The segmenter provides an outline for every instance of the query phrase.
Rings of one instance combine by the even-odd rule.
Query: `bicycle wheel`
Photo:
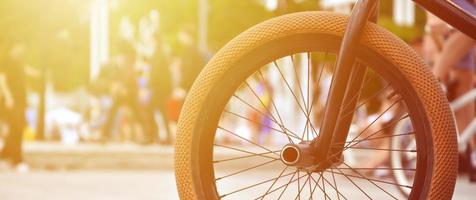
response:
[[[329,79],[332,75],[333,63],[338,51],[347,20],[345,16],[322,12],[304,12],[283,16],[264,22],[238,36],[218,52],[198,77],[187,98],[179,120],[175,162],[177,184],[180,197],[184,199],[296,199],[300,198],[349,199],[400,199],[398,187],[410,188],[410,199],[451,199],[456,177],[456,138],[453,120],[446,100],[437,82],[415,52],[400,40],[381,28],[369,23],[365,29],[356,61],[367,68],[367,74],[362,88],[356,97],[360,100],[357,108],[345,108],[343,110],[356,109],[353,126],[360,126],[358,134],[349,136],[344,151],[353,150],[354,160],[360,161],[393,151],[417,154],[417,168],[407,169],[396,169],[378,166],[367,168],[365,162],[349,163],[351,159],[344,157],[342,165],[334,165],[322,171],[311,171],[286,165],[281,160],[280,152],[285,144],[305,142],[327,133],[319,133],[320,106],[326,106],[318,97],[326,91],[323,75]],[[396,112],[405,113],[401,119],[411,119],[413,132],[407,133],[392,133],[386,130],[397,123],[388,123],[384,128],[379,121]],[[390,138],[411,134],[416,140],[416,149],[407,150],[378,147],[379,143],[389,143]],[[375,172],[394,170],[414,171],[415,176],[409,185],[399,185],[388,177],[374,177]],[[379,112],[363,126],[359,121],[359,113],[364,113],[373,103],[382,101]],[[376,79],[381,87],[372,89]],[[372,141],[381,141],[374,145]]]
[[[390,152],[390,166],[395,169],[402,168],[415,168],[417,159],[416,160],[416,155],[410,153],[404,152],[397,152],[393,151],[395,152]],[[412,135],[406,135],[399,137],[393,137],[391,143],[392,149],[415,149],[416,144],[415,139]],[[395,182],[399,185],[407,185],[413,180],[415,175],[413,171],[396,170],[391,172]],[[411,126],[411,122],[407,119],[403,120],[396,126],[397,130],[407,132],[412,132]],[[399,191],[405,196],[408,197],[411,191],[409,188],[402,187],[398,187]]]

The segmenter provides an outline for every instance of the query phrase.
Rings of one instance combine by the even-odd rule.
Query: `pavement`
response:
[[[174,200],[179,198],[175,187],[174,176],[172,170],[156,170],[152,171],[148,170],[141,171],[135,170],[130,171],[128,170],[106,170],[82,170],[78,171],[74,170],[62,171],[39,171],[37,170],[22,174],[12,172],[6,173],[0,173],[0,199],[5,200],[107,200]]]
[[[152,145],[141,145],[130,143],[113,143],[103,144],[95,143],[87,144],[83,143],[75,145],[64,145],[60,143],[50,142],[28,142],[24,144],[24,156],[27,163],[34,169],[42,169],[51,170],[64,169],[68,170],[81,169],[85,170],[92,169],[96,170],[101,169],[121,169],[134,170],[132,169],[145,170],[169,169],[173,168],[173,145],[166,146]]]
[[[63,200],[89,199],[94,200],[112,199],[116,200],[137,199],[141,200],[156,199],[162,199],[171,200],[178,199],[175,183],[173,167],[173,146],[145,146],[133,144],[81,144],[73,146],[67,146],[57,143],[25,143],[25,158],[31,167],[30,173],[19,173],[11,171],[0,171],[0,200],[31,200],[36,199]],[[261,169],[241,175],[232,181],[221,183],[220,190],[229,191],[234,189],[240,184],[256,183],[264,180],[263,174],[274,175],[280,173],[271,165]],[[476,184],[469,184],[466,176],[459,176],[453,199],[473,199],[476,194]],[[230,196],[230,199],[245,199],[256,196],[256,191],[249,190],[237,196]],[[232,167],[242,167],[238,162],[232,166],[225,166],[222,170],[226,173],[237,171]],[[354,186],[344,184],[342,188],[349,188]],[[339,182],[345,182],[343,177],[337,178]],[[369,191],[378,190],[370,187],[365,188]],[[229,154],[217,156],[224,156],[231,158]]]
[[[142,171],[134,170],[90,170],[46,171],[34,171],[24,174],[15,173],[11,172],[7,173],[0,173],[0,199],[5,200],[36,200],[40,199],[57,200],[133,200],[174,200],[178,199],[173,170],[146,170]],[[476,186],[468,184],[466,179],[460,178],[458,182],[453,200],[470,200],[474,199]],[[260,182],[259,174],[250,174],[242,178],[249,181]],[[244,196],[230,196],[230,199],[248,199]],[[243,195],[257,195],[251,191],[243,193]],[[233,187],[233,185],[229,185],[225,187]],[[358,198],[348,198],[351,199],[360,199]]]

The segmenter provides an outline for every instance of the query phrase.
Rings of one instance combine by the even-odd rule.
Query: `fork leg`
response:
[[[333,143],[345,142],[352,119],[348,120],[341,120],[342,116],[343,106],[350,105],[347,101],[356,95],[355,87],[361,88],[366,68],[359,65],[355,65],[356,53],[363,30],[366,24],[370,19],[375,18],[377,10],[378,0],[359,0],[353,10],[344,34],[343,42],[339,53],[336,67],[336,71],[333,78],[325,111],[320,136],[312,141],[312,145],[315,150],[316,163],[325,160],[333,153],[329,151]],[[354,111],[356,101],[350,109]],[[349,114],[353,117],[353,112]]]

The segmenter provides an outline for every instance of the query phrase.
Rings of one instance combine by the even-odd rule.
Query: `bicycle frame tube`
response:
[[[461,10],[451,2],[448,0],[412,0],[420,5],[433,14],[437,16],[445,21],[462,32],[476,40],[476,18]]]
[[[362,86],[364,77],[367,69],[355,63],[356,53],[363,30],[366,24],[370,20],[377,20],[379,0],[359,0],[355,5],[345,31],[337,61],[335,73],[331,85],[320,133],[320,136],[312,141],[312,146],[315,151],[315,157],[317,162],[323,161],[328,159],[330,155],[340,158],[340,154],[345,143],[351,123],[353,117],[343,117],[343,106],[352,108],[345,115],[353,116],[354,109],[357,101],[352,100],[355,96]],[[335,144],[342,144],[340,148],[330,148]],[[345,109],[346,112],[350,109]]]

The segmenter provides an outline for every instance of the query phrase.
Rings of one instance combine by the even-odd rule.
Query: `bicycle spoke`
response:
[[[215,181],[219,181],[219,180],[233,176],[245,172],[258,168],[271,163],[276,161],[278,160],[273,160],[269,161],[256,165],[253,166],[245,169],[241,170],[238,171],[221,177],[215,179]]]
[[[304,92],[303,92],[301,84],[299,75],[298,74],[296,69],[296,65],[294,61],[293,56],[289,56],[291,57],[292,64],[294,69],[293,71],[294,71],[295,78],[297,82],[298,87],[300,92],[300,94],[303,104],[305,104]],[[307,119],[309,119],[309,110],[310,110],[307,105],[305,105],[306,113],[306,123],[304,132],[305,131],[306,131],[308,127],[308,123]],[[309,140],[309,135],[307,135],[307,140]],[[314,133],[313,134],[314,136]]]
[[[286,190],[288,186],[292,183],[293,183],[302,178],[306,176],[304,175],[293,181],[294,176],[297,174],[297,170],[296,170],[293,175],[290,179],[287,184],[282,185],[279,187],[272,190],[268,193],[268,195],[275,192],[276,191],[277,191],[284,187],[284,189],[281,193],[278,199],[280,199]],[[261,196],[255,199],[255,200],[259,199],[263,196]]]
[[[295,199],[296,200],[296,199],[300,199],[300,195],[302,191],[306,185],[306,184],[309,180],[310,179],[310,175],[308,173],[306,181],[303,183],[302,187],[299,188],[299,185],[298,188],[298,193]]]
[[[284,127],[285,126],[281,124],[274,119],[274,117],[268,114],[266,114],[261,111],[255,107],[244,100],[240,97],[235,94],[235,95],[232,96],[237,99],[241,102],[249,107],[253,110],[260,114],[261,115],[265,117],[270,117],[269,119],[273,122],[280,127]]]
[[[308,112],[307,108],[311,107],[309,106],[310,96],[310,86],[311,72],[312,60],[311,53],[309,52],[307,52],[307,71],[307,94],[306,109],[307,110],[306,114],[307,118],[306,122],[306,126],[308,126],[310,120],[309,117],[309,110]],[[309,135],[309,129],[307,129],[307,135]]]
[[[309,188],[310,198],[308,198],[312,200],[312,195],[313,193],[312,189],[312,185],[311,181],[308,182]],[[312,177],[312,174],[311,175]]]
[[[212,162],[215,163],[220,163],[224,162],[237,160],[242,159],[253,157],[259,156],[264,157],[266,156],[262,156],[265,155],[279,152],[282,150],[277,150],[279,151],[269,152],[263,153],[250,155],[237,157],[233,158],[218,160]],[[274,159],[275,160],[279,160],[279,158],[266,157],[266,158]]]
[[[369,195],[358,186],[353,180],[348,177],[350,176],[343,173],[342,172],[342,171],[338,169],[336,170],[340,171],[340,173],[336,172],[333,173],[338,174],[344,176],[346,178],[355,186],[366,196],[370,199],[372,199]]]
[[[360,95],[364,90],[372,81],[376,76],[372,76],[376,73],[371,74],[373,75],[369,75],[370,77],[365,80],[364,83],[360,89],[356,92],[352,98],[350,98],[348,103],[342,107],[343,109],[341,110],[347,110],[351,103],[352,102],[359,97],[360,97]],[[356,108],[358,108],[357,106]]]
[[[290,183],[291,185],[291,183],[295,181],[292,181],[294,177],[298,172],[298,170],[296,170],[294,174],[288,182],[288,183],[277,188],[271,192],[271,193],[278,190],[283,187],[285,187],[283,191],[280,194],[278,198],[278,200],[280,199],[288,187]],[[300,178],[298,174],[298,179],[297,179],[298,181],[301,177],[302,178],[301,176]]]
[[[327,58],[327,54],[328,56],[327,52],[325,55],[323,64],[321,65],[321,69],[319,75],[319,76],[315,84],[317,84],[315,88],[319,88],[320,84],[320,80],[321,80],[324,69],[326,65],[325,66],[325,61]],[[315,105],[315,100],[319,97],[315,96],[318,93],[314,93],[309,110],[311,113],[314,103]],[[335,67],[333,64],[333,68]]]
[[[369,150],[386,151],[399,152],[414,153],[418,152],[416,150],[412,150],[396,149],[379,148],[362,147],[349,147],[346,149],[352,149]]]
[[[259,96],[253,88],[249,85],[248,81],[246,81],[245,84],[256,98],[258,99],[260,103],[263,107],[269,114],[269,116],[275,120],[276,121],[278,121],[274,116],[271,111],[272,110],[269,110],[268,106],[266,106],[264,102]],[[280,124],[283,126],[284,126],[284,124]]]
[[[339,199],[339,196],[341,196],[346,200],[348,199],[342,194],[342,193],[337,190],[337,186],[335,187],[333,187],[331,183],[324,177],[322,175],[323,180],[329,184],[337,193],[339,195],[337,195]],[[319,187],[321,190],[322,191],[324,190],[319,186]],[[317,182],[314,180],[313,178],[314,182]],[[330,198],[329,196],[326,197]]]
[[[377,97],[382,93],[389,87],[390,87],[391,84],[390,83],[388,84],[384,87],[382,88],[377,92],[371,95],[362,101],[362,103],[361,103],[354,108],[354,111],[359,109],[361,107],[366,104],[371,100],[376,97]],[[345,115],[342,116],[346,116],[353,112],[349,112]],[[347,109],[343,109],[343,111],[349,109],[350,109],[352,108],[347,108]],[[348,107],[347,105],[346,107]]]
[[[383,188],[376,184],[376,183],[359,172],[355,170],[352,169],[352,167],[351,167],[344,162],[342,163],[354,171],[356,173],[361,176],[361,177],[366,179],[371,183],[387,194],[392,197],[392,198],[397,199],[396,197],[391,194],[387,191],[383,189]]]
[[[323,191],[326,195],[327,193],[326,192],[324,180],[324,173],[321,172],[322,177],[323,177],[322,181],[322,185]],[[327,195],[323,196],[325,197],[325,200],[327,200]]]
[[[335,60],[333,66],[332,72],[332,76],[330,81],[331,83],[333,82],[335,77],[334,75],[336,70],[337,60]],[[320,121],[320,123],[319,127],[323,127],[324,116],[325,112],[322,112],[321,116],[323,116]],[[330,95],[330,91],[331,92],[329,88],[329,91],[327,93],[327,97],[331,96]],[[327,105],[329,102],[328,103],[326,99],[326,107]]]
[[[281,177],[285,177],[290,175],[296,172],[292,172],[287,174],[286,174],[276,178],[269,179],[265,181],[260,182],[246,187],[242,188],[239,189],[228,193],[220,196],[220,199],[235,193],[243,191],[260,185],[276,180],[280,178]]]
[[[332,175],[333,181],[335,188],[334,188],[336,191],[336,195],[338,199],[339,200],[340,200],[340,197],[338,193],[339,193],[338,189],[337,188],[337,183],[335,177],[335,175],[333,169],[331,169],[331,173]],[[330,184],[331,186],[333,185],[331,184]]]
[[[363,139],[360,140],[365,141],[363,140],[367,139],[379,133],[381,133],[385,130],[389,128],[395,126],[393,125],[397,125],[397,123],[406,118],[410,116],[409,115],[405,115],[405,116],[401,118],[397,121],[393,122],[392,123],[377,131],[371,134],[370,134]],[[347,148],[348,146],[352,147],[355,146],[361,142],[355,142],[357,140],[355,140],[356,138],[355,137],[353,141],[345,142],[349,144],[347,145],[346,145],[347,147],[343,149],[345,150],[349,149]],[[350,144],[353,143],[354,141],[355,143],[351,145]]]
[[[381,139],[385,139],[394,137],[405,136],[413,135],[416,133],[414,132],[408,132],[410,133],[394,134],[387,136],[383,136],[371,138],[366,139],[354,140],[354,142],[359,143],[365,141],[377,140]],[[353,143],[350,141],[346,142],[344,143]],[[334,145],[343,144],[341,143],[337,143]]]
[[[386,181],[378,180],[374,179],[366,178],[359,176],[357,176],[350,174],[343,173],[341,170],[337,169],[337,170],[341,172],[334,172],[335,174],[342,175],[347,177],[351,177],[355,178],[368,180],[371,181],[383,183],[392,185],[402,187],[411,188],[413,187],[399,184]]]
[[[305,101],[304,94],[301,84],[300,78],[297,72],[296,67],[296,66],[293,56],[291,55],[290,57],[291,59],[294,70],[293,69],[295,77],[295,78],[297,82],[298,87],[300,92],[300,95],[304,104]]]
[[[297,188],[299,191],[300,185],[300,181],[298,180]],[[298,172],[298,178],[299,176],[299,170]],[[299,193],[298,195],[298,196],[300,200]]]
[[[268,195],[269,192],[272,188],[282,175],[288,167],[287,165],[281,172],[278,177],[278,178],[274,180],[274,181],[271,185],[267,190],[263,196],[262,196],[261,200],[264,199],[265,196]]]
[[[284,132],[286,128],[284,127],[284,123],[278,110],[276,105],[274,101],[274,99],[271,95],[270,102],[271,100],[271,104],[276,112],[278,116],[280,123],[281,121],[282,127],[280,127]],[[265,79],[261,72],[261,70],[259,70],[259,75],[260,75],[262,80],[265,81]],[[294,143],[292,139],[288,136],[288,139],[290,143]]]
[[[381,170],[394,171],[416,171],[416,169],[412,168],[352,168],[352,170],[359,170],[364,171],[375,170],[373,171],[377,170]],[[334,168],[330,168],[333,169],[339,169],[344,170],[348,170],[351,168],[345,168],[338,167]]]
[[[235,133],[224,128],[220,126],[218,126],[218,129],[224,130],[225,131],[232,135],[250,143],[265,150],[269,152],[275,152],[263,146],[249,140]],[[279,156],[278,154],[274,153],[274,154]]]
[[[377,150],[397,151],[408,151],[416,153],[418,151],[414,150],[396,150],[382,149],[364,148],[354,147],[358,144],[363,141],[381,132],[386,129],[395,125],[400,121],[408,117],[410,115],[407,115],[392,123],[376,132],[370,135],[359,141],[356,140],[352,141],[344,142],[348,144],[344,147],[343,151],[345,151],[349,149],[358,149]],[[338,151],[337,152],[329,156],[328,156],[327,160],[333,159],[333,158],[342,154],[340,153],[342,152]],[[412,133],[407,133],[410,135],[414,134],[414,132],[410,132]],[[334,146],[340,146],[336,143],[335,145],[331,145]],[[400,135],[405,135],[403,134],[397,134]]]
[[[318,84],[315,87],[315,88],[319,88],[320,84],[320,82],[325,66],[325,62],[327,58],[327,54],[328,56],[327,52],[324,57],[324,61],[322,65],[321,64],[321,68],[320,71],[319,76],[315,84]],[[308,115],[309,117],[311,113],[315,103],[315,100],[319,97],[315,96],[319,93],[316,92],[315,91],[311,101],[310,108],[308,110]],[[316,137],[318,136],[317,134]],[[334,69],[334,66],[333,67]]]
[[[232,147],[216,144],[213,145],[216,146],[229,149],[245,153],[248,153],[249,154],[258,156],[272,159],[278,159],[280,158],[276,158],[264,155],[264,153],[262,153],[258,154],[253,152],[247,151],[240,149],[239,149]],[[274,152],[279,152],[282,150],[276,150],[278,151],[265,152],[266,154],[270,154]]]
[[[388,111],[392,108],[394,108],[392,107],[398,104],[396,103],[399,103],[401,99],[399,99],[394,102],[387,108],[375,119],[367,126],[361,131],[359,131],[361,132],[350,141],[352,142],[354,141],[359,137],[374,124]]]
[[[309,200],[312,200],[313,199],[313,195],[315,191],[316,187],[317,189],[318,184],[315,184],[313,188],[311,182],[309,182],[310,188],[310,193]]]
[[[325,198],[329,198],[330,200],[330,198],[323,188],[318,184],[320,180],[321,179],[325,179],[324,175],[322,174],[324,173],[319,173],[320,175],[318,180],[316,181],[311,175],[311,178],[316,185],[323,193],[325,197]]]
[[[294,99],[298,105],[298,106],[303,114],[306,118],[307,122],[308,121],[310,120],[310,116],[308,114],[304,109],[299,102],[299,101],[296,95],[293,91],[288,82],[284,76],[284,75],[280,69],[278,64],[277,64],[276,61],[273,62],[275,67],[278,71],[280,75],[280,76],[285,83],[288,89],[291,93],[294,98]],[[304,132],[302,138],[303,141],[304,136]],[[311,126],[313,129],[313,126],[311,122]],[[317,132],[314,129],[312,130],[315,132]]]
[[[309,131],[308,132],[309,128],[308,120],[307,119],[303,130],[303,132],[301,138],[303,140],[304,140],[304,136],[306,136],[306,140],[309,140],[309,133],[308,135]]]
[[[256,124],[270,129],[280,133],[284,134],[288,137],[292,137],[296,139],[301,140],[301,138],[294,133],[290,131],[287,129],[283,130],[279,130],[267,125],[261,123],[243,116],[225,109],[224,112],[227,113],[228,113],[239,118],[244,119],[248,121],[252,122]],[[290,134],[289,134],[285,132],[289,132]],[[291,133],[293,135],[290,135]]]
[[[310,105],[309,104],[310,88],[310,78],[311,70],[312,60],[311,53],[309,52],[307,52],[307,62],[308,60],[307,65],[307,98],[306,105]],[[307,106],[308,109],[309,106]]]

